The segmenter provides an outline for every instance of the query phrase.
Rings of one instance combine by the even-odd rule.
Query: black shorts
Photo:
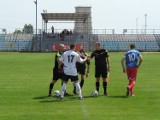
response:
[[[85,75],[85,71],[86,67],[85,64],[78,63],[76,64],[77,70],[77,72],[80,74]]]
[[[63,74],[62,79],[64,81],[69,81],[67,80],[71,79],[71,82],[77,81],[78,79],[78,75],[76,76],[74,76]]]
[[[96,78],[100,78],[102,75],[102,78],[107,78],[108,73],[107,68],[106,66],[100,66],[102,67],[98,66],[95,66],[95,76]]]
[[[58,81],[56,80],[61,79],[62,79],[63,73],[59,73],[58,69],[53,68],[53,76],[52,80]]]

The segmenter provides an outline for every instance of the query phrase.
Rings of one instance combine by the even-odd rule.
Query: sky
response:
[[[146,21],[147,19],[147,29],[160,29],[160,0],[37,0],[38,2],[37,7],[38,5],[38,28],[41,29],[42,27],[42,19],[41,14],[43,10],[47,10],[48,13],[74,13],[75,11],[75,6],[89,6],[91,7],[92,15],[91,13],[92,19],[92,28],[95,29],[115,29],[115,31],[121,31],[124,29],[144,29],[145,23],[145,14],[147,14]],[[7,33],[14,31],[15,29],[19,29],[23,28],[24,24],[32,24],[35,29],[36,23],[36,7],[33,1],[35,0],[0,0],[0,29],[2,28],[7,29]],[[49,29],[52,25],[57,29],[71,29],[75,28],[73,23],[68,23],[58,24],[52,23],[54,24],[49,24],[48,27]]]

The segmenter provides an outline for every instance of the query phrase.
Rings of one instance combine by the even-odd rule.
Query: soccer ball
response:
[[[54,96],[59,97],[60,97],[61,94],[59,90],[55,90],[54,92]]]
[[[92,92],[92,96],[95,97],[99,96],[98,95],[98,91],[97,90],[93,90]]]

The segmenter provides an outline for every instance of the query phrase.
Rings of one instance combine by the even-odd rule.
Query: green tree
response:
[[[19,34],[23,32],[20,30],[15,30],[13,34]]]
[[[23,29],[22,32],[23,33],[33,34],[33,26],[30,24],[26,25],[28,24],[25,24]]]

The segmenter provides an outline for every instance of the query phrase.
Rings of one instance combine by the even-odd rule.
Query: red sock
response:
[[[133,94],[134,94],[133,90],[133,86],[131,89],[130,87],[130,93]]]
[[[133,94],[133,86],[135,85],[135,81],[131,80],[133,81],[130,81],[128,86],[130,90],[131,94]]]

